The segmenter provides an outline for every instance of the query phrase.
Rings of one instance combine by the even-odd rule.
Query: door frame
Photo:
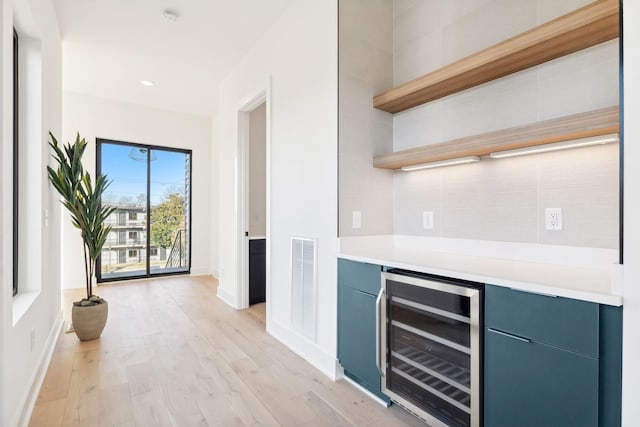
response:
[[[147,155],[147,198],[146,211],[147,215],[146,244],[146,269],[145,274],[128,277],[123,277],[103,278],[101,268],[101,253],[97,259],[97,267],[95,273],[97,283],[104,283],[127,280],[134,280],[155,277],[191,274],[192,252],[192,205],[193,183],[193,157],[192,150],[172,147],[168,147],[114,140],[105,138],[96,138],[96,176],[100,175],[102,171],[102,155],[101,148],[102,144],[109,144],[148,149],[148,152],[156,150],[183,153],[190,155],[189,182],[190,187],[189,196],[189,212],[187,213],[189,226],[188,267],[185,271],[158,273],[151,274],[150,265],[150,223],[151,201],[149,196],[150,192],[150,176],[151,172],[150,163],[150,157]]]
[[[236,303],[237,309],[244,309],[249,307],[249,242],[248,231],[249,217],[249,129],[250,125],[249,116],[251,112],[264,103],[266,111],[266,175],[265,179],[266,203],[265,219],[266,223],[266,243],[265,290],[266,316],[267,330],[270,322],[271,304],[270,291],[271,237],[271,78],[268,78],[264,85],[256,90],[248,99],[241,103],[238,109],[238,130],[236,176],[236,206],[238,230],[237,255],[238,261]]]

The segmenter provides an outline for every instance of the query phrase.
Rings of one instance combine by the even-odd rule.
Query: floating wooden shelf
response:
[[[618,0],[600,0],[462,59],[437,70],[387,91],[374,97],[373,102],[374,107],[391,113],[399,112],[540,64],[618,37],[619,33],[619,7]]]
[[[493,152],[511,149],[542,145],[546,144],[614,133],[619,133],[619,108],[617,106],[544,121],[533,124],[515,127],[467,137],[377,156],[373,158],[374,167],[378,168],[395,170],[407,166],[468,156],[485,156]]]

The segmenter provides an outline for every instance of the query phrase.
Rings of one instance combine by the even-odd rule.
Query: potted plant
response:
[[[90,340],[98,338],[101,334],[105,326],[108,313],[108,305],[107,301],[93,294],[92,283],[97,259],[111,230],[111,226],[104,223],[113,211],[113,207],[101,206],[101,197],[110,183],[104,175],[98,175],[93,183],[90,174],[83,169],[82,158],[87,145],[87,141],[78,134],[73,144],[68,143],[61,148],[51,131],[49,144],[53,151],[52,156],[57,164],[57,168],[47,167],[49,180],[61,196],[61,202],[66,208],[70,214],[73,225],[80,230],[83,243],[86,286],[86,298],[73,303],[72,312],[72,324],[77,336],[81,340]]]

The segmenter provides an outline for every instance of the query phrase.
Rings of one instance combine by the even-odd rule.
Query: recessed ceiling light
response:
[[[174,22],[178,19],[180,15],[179,14],[176,10],[172,9],[164,9],[162,12],[162,17],[168,22]]]
[[[140,82],[143,86],[150,87],[154,86],[154,82],[149,80],[141,80]]]

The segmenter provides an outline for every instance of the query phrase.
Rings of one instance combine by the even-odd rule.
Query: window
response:
[[[191,253],[191,151],[181,149],[100,139],[96,139],[96,171],[109,177],[111,184],[105,194],[104,202],[120,210],[129,227],[122,229],[126,239],[121,246],[129,255],[125,261],[116,264],[105,258],[98,261],[96,274],[99,282],[160,275],[189,273]]]
[[[131,258],[136,258],[138,255],[138,250],[129,250],[128,253],[128,257]]]
[[[19,211],[18,207],[19,201],[19,181],[18,177],[19,173],[19,159],[18,155],[19,147],[19,97],[18,88],[19,78],[18,71],[19,73],[18,61],[19,57],[18,44],[18,36],[14,27],[13,34],[13,295],[15,296],[18,291],[18,249],[18,245],[19,223],[18,225]]]

